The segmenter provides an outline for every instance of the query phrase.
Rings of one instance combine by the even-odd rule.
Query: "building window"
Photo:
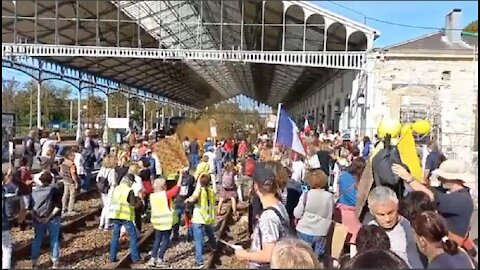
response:
[[[450,81],[451,79],[451,72],[449,71],[443,71],[442,74],[442,81]]]

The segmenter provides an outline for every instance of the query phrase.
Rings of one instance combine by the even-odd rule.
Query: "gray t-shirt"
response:
[[[286,235],[288,228],[285,227],[275,211],[269,209],[263,211],[253,232],[253,238],[250,250],[252,252],[257,252],[261,250],[263,244],[269,243],[276,242]],[[289,219],[288,214],[285,207],[282,203],[278,203],[278,204],[274,206],[281,214],[284,220],[284,222],[287,226],[289,223]],[[254,262],[250,262],[250,269],[256,269],[269,265],[265,264]]]

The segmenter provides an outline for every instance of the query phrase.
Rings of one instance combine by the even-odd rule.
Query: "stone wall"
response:
[[[410,103],[423,99],[431,102],[426,102],[431,117],[438,116],[439,132],[438,140],[443,150],[448,157],[462,159],[472,165],[472,154],[474,140],[475,122],[475,109],[478,96],[475,83],[477,62],[465,60],[461,61],[443,60],[423,60],[402,58],[404,59],[378,59],[375,64],[374,71],[374,98],[377,110],[387,112],[394,118],[399,118],[399,104],[404,96],[410,96]],[[367,117],[377,117],[375,114]]]

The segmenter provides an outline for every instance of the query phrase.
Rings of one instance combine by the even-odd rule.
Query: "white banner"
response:
[[[275,128],[277,117],[276,115],[272,114],[268,116],[266,120],[266,127],[269,128],[273,128],[271,129]]]
[[[129,118],[107,118],[107,126],[108,128],[117,129],[128,129],[129,127]]]

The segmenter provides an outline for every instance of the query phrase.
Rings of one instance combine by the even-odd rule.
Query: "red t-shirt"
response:
[[[20,167],[19,170],[19,177],[17,180],[19,181],[16,183],[18,186],[18,195],[27,195],[31,194],[32,190],[32,186],[31,185],[27,185],[26,182],[33,179],[31,172],[27,167]]]

